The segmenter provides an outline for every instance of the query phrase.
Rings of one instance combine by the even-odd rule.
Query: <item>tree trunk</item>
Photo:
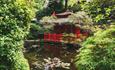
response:
[[[65,10],[67,10],[68,4],[68,0],[65,0]]]

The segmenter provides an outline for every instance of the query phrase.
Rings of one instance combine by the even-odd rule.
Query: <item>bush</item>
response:
[[[31,40],[34,39],[34,40],[38,39],[39,35],[39,34],[43,34],[44,32],[44,28],[42,27],[41,26],[38,22],[38,24],[36,23],[37,24],[33,23],[30,25],[30,31],[27,37],[27,38]]]
[[[79,69],[77,70],[114,70],[115,68],[115,58],[114,60],[115,56],[115,27],[114,25],[110,25],[112,26],[108,29],[103,31],[104,30],[101,30],[96,33],[95,33],[93,37],[89,37],[83,44],[82,46],[84,46],[80,49],[80,53],[77,55],[75,61],[76,59],[76,63],[75,63],[77,68]]]
[[[22,51],[23,45],[23,41],[26,35],[28,34],[30,24],[29,26],[29,24],[34,14],[33,13],[35,12],[32,12],[33,8],[32,5],[29,5],[33,2],[29,2],[25,0],[0,0],[0,70],[29,70],[29,66],[26,59],[24,57]]]

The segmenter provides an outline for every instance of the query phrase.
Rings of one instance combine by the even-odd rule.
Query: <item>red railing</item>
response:
[[[61,42],[62,34],[56,34],[44,33],[44,41],[50,41],[57,42]]]

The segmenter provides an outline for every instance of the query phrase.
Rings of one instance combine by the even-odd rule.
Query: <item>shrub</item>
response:
[[[26,59],[24,57],[22,51],[23,45],[23,41],[25,37],[28,33],[29,29],[29,24],[34,14],[33,13],[35,12],[32,12],[33,8],[32,5],[29,4],[33,3],[25,0],[0,0],[0,70],[29,70],[29,66]]]
[[[99,32],[95,33],[93,37],[89,37],[83,44],[82,46],[84,46],[80,49],[80,53],[77,55],[75,61],[76,59],[76,63],[75,63],[77,68],[79,69],[77,70],[114,70],[115,68],[115,58],[114,60],[115,56],[115,35],[114,37],[115,33],[115,28],[114,28],[115,26],[113,25],[112,24],[110,28],[103,31],[104,30],[97,31]]]
[[[34,40],[38,39],[39,35],[39,34],[43,34],[45,30],[43,29],[45,28],[41,27],[42,26],[38,23],[34,24],[36,23],[32,23],[30,26],[30,31],[27,37],[27,38],[31,40],[34,39]]]

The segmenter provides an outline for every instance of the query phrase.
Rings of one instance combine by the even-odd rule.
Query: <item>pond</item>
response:
[[[65,67],[68,63],[68,68],[61,67],[57,67],[57,69],[55,68],[54,70],[77,70],[75,67],[74,62],[74,58],[77,53],[78,53],[78,49],[73,48],[73,49],[68,48],[67,46],[63,46],[63,48],[59,49],[59,47],[54,47],[46,48],[48,47],[42,48],[40,51],[39,48],[38,46],[33,48],[27,49],[26,49],[24,53],[26,59],[27,58],[28,59],[30,66],[31,70],[45,70],[45,65],[49,63],[45,61],[48,61],[50,58],[52,60],[56,58],[57,59],[62,63],[64,63],[62,65],[66,64],[65,65]],[[48,70],[50,70],[49,68]]]

